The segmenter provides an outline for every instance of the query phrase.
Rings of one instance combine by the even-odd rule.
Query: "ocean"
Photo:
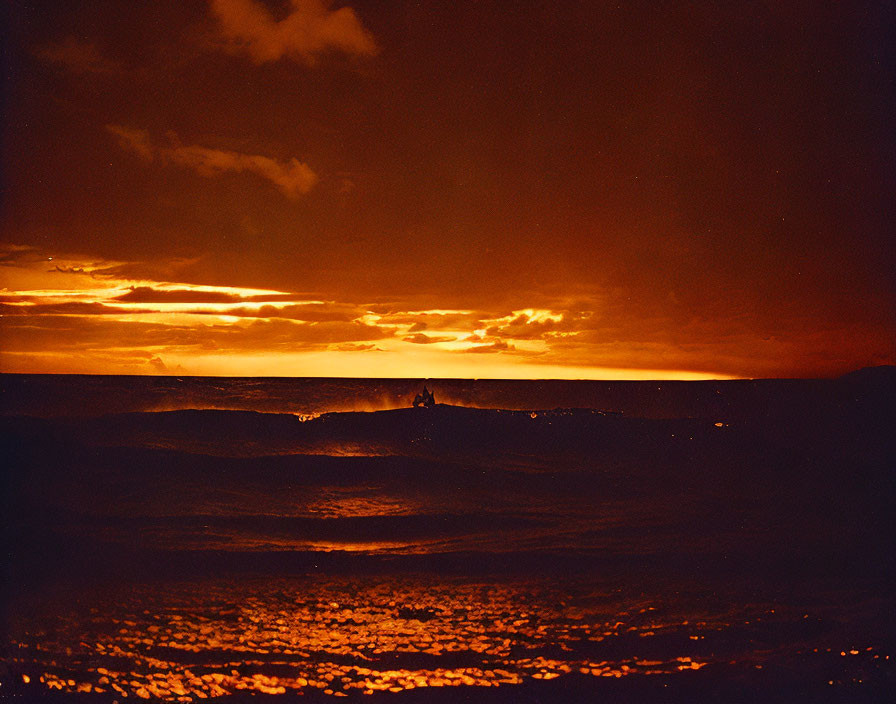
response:
[[[54,701],[143,699],[240,701],[250,695],[402,701],[876,701],[892,690],[894,674],[894,451],[892,431],[896,379],[891,368],[877,368],[830,380],[639,382],[233,378],[1,375],[4,456],[3,493],[5,573],[0,697]],[[426,384],[437,405],[414,409],[412,399]]]

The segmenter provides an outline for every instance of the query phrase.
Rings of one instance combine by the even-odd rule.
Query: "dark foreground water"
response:
[[[98,701],[311,696],[416,701],[885,701],[894,684],[893,369],[877,369],[831,381],[692,382],[656,383],[429,381],[440,406],[408,408],[420,381],[2,376],[4,568],[1,697]]]

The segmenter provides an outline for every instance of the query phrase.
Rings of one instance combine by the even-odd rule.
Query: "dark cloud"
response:
[[[469,331],[482,327],[481,320],[485,317],[491,317],[479,311],[470,312],[434,314],[425,312],[416,312],[406,307],[399,312],[388,312],[375,305],[366,305],[369,311],[382,315],[383,321],[395,325],[410,325],[409,333],[420,332],[429,329],[445,329]]]
[[[364,310],[348,305],[335,305],[296,304],[283,306],[263,306],[257,309],[240,307],[227,309],[222,311],[187,311],[201,315],[218,315],[223,314],[248,318],[281,318],[299,321],[319,323],[324,322],[350,322],[363,315]]]
[[[308,322],[351,322],[366,313],[363,308],[349,304],[327,303],[294,303],[286,305],[265,305],[258,308],[240,306],[223,308],[219,310],[185,310],[180,312],[199,315],[225,315],[250,318],[280,318]],[[160,289],[152,287],[132,287],[130,291],[114,298],[114,301],[132,303],[158,303],[235,304],[296,301],[296,297],[290,294],[262,294],[245,296],[227,292],[185,288],[171,289]]]
[[[223,292],[189,289],[158,289],[150,287],[141,286],[131,288],[129,292],[116,297],[115,301],[134,303],[228,303],[241,302],[246,300],[237,295]]]
[[[517,349],[512,345],[505,342],[507,341],[500,340],[489,344],[479,345],[463,350],[463,352],[476,353],[490,353],[514,351]]]
[[[330,345],[330,349],[342,352],[365,352],[370,351],[377,352],[381,352],[385,351],[374,344],[343,343],[342,344]]]
[[[0,315],[8,316],[72,315],[84,316],[95,315],[116,315],[153,312],[148,309],[136,309],[111,306],[96,302],[69,301],[56,303],[34,303],[26,306],[9,304],[0,302]],[[22,301],[31,299],[24,297],[12,297],[18,298]],[[2,301],[10,301],[10,298],[3,298]]]
[[[456,338],[452,336],[431,336],[421,333],[416,333],[402,338],[404,342],[407,342],[417,344],[430,344],[442,342],[454,341]]]
[[[600,318],[591,311],[567,311],[552,311],[552,314],[562,316],[559,320],[551,318],[543,320],[531,319],[524,315],[518,315],[507,323],[489,326],[486,330],[486,335],[521,340],[532,340],[545,339],[566,333],[577,333],[584,330],[592,329],[597,325]]]
[[[29,318],[5,318],[3,335],[4,350],[8,352],[25,352],[30,349],[39,349],[45,352],[82,352],[110,347],[125,349],[167,348],[169,352],[190,353],[213,351],[226,352],[287,352],[308,349],[324,349],[332,343],[364,343],[389,337],[390,331],[360,323],[327,322],[306,324],[283,320],[256,320],[246,325],[219,324],[199,325],[166,324],[151,322],[109,320],[100,316],[71,316],[48,315]]]

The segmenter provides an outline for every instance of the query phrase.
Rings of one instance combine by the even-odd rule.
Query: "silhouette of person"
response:
[[[416,395],[413,401],[413,406],[417,407],[420,405],[427,407],[434,405],[435,402],[433,393],[429,391],[425,385],[422,392],[422,393]]]

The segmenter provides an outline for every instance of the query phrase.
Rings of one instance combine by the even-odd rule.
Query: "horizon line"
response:
[[[730,375],[693,379],[669,378],[607,378],[579,377],[575,378],[553,377],[516,378],[508,377],[465,377],[413,376],[403,377],[381,376],[341,376],[307,375],[274,376],[256,375],[168,374],[121,374],[94,372],[34,372],[0,371],[0,376],[36,376],[103,377],[114,377],[214,379],[305,379],[351,380],[417,381],[487,381],[510,382],[586,382],[609,383],[637,383],[670,382],[685,383],[696,382],[785,381],[836,380],[865,370],[888,369],[896,369],[896,365],[885,365],[862,366],[833,376],[743,377]],[[701,372],[683,372],[691,374],[701,374]]]

